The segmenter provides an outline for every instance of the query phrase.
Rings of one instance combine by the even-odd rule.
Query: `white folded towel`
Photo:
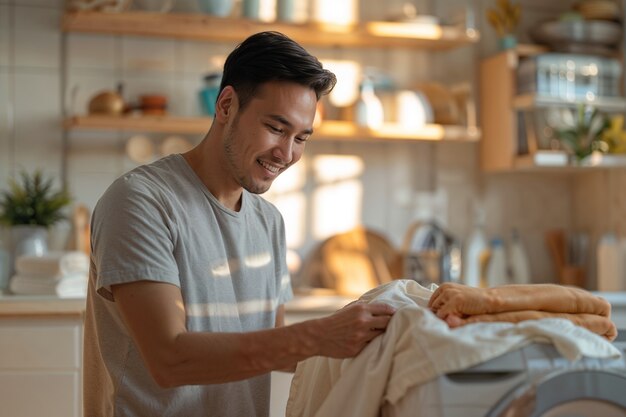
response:
[[[16,275],[11,278],[9,288],[12,293],[22,295],[53,295],[65,298],[86,297],[88,280],[88,275],[85,273],[73,273],[65,276],[58,280],[47,280],[39,278],[33,278],[28,276]]]
[[[397,280],[379,287],[365,294],[361,299],[370,302],[384,302],[398,308],[384,334],[370,342],[357,357],[343,360],[323,357],[315,357],[299,363],[292,382],[287,408],[286,417],[331,416],[377,417],[383,403],[395,404],[413,387],[427,382],[443,374],[463,370],[534,342],[552,343],[563,356],[570,360],[575,360],[583,356],[599,358],[620,358],[620,352],[607,340],[564,319],[531,320],[519,323],[476,323],[453,329],[433,314],[426,306],[436,286],[428,289],[410,280]]]
[[[16,259],[15,265],[15,269],[18,275],[21,275],[59,278],[66,275],[74,273],[86,273],[89,269],[89,258],[85,253],[78,251],[51,251],[41,256],[27,255],[21,256]]]

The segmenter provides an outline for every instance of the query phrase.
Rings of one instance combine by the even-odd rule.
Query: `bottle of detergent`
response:
[[[517,284],[531,284],[531,277],[529,260],[522,241],[518,231],[514,229],[511,235],[511,239],[509,249],[509,258],[510,262],[512,283]]]
[[[624,250],[620,240],[615,233],[610,232],[603,235],[600,239],[597,248],[597,286],[599,291],[623,291],[626,287],[626,263]]]
[[[499,238],[494,238],[491,242],[491,254],[487,268],[487,283],[489,287],[494,287],[509,284],[508,273],[507,258],[503,240]]]
[[[488,240],[484,228],[482,218],[478,217],[473,230],[466,244],[465,255],[463,262],[463,283],[468,286],[477,287],[481,286],[481,256],[483,252],[489,249]]]
[[[365,77],[361,84],[360,91],[360,95],[355,104],[355,121],[357,125],[375,129],[381,127],[384,121],[384,113],[382,103],[375,93],[373,81],[369,77]]]

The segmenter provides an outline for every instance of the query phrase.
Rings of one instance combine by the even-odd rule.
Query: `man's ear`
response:
[[[222,123],[227,123],[230,116],[235,111],[238,106],[238,100],[237,95],[235,91],[232,86],[226,86],[220,93],[217,100],[216,105],[216,110],[215,119]]]

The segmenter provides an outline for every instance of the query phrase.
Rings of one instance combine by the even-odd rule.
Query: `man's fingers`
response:
[[[382,330],[384,331],[387,327],[390,321],[392,316],[377,316],[372,319],[371,324],[371,328],[376,329]]]
[[[448,315],[445,319],[446,322],[450,328],[454,328],[459,327],[465,324],[464,320],[460,317],[456,315]]]
[[[375,316],[388,315],[392,315],[396,312],[395,308],[387,304],[383,303],[372,303],[368,305],[370,313]]]

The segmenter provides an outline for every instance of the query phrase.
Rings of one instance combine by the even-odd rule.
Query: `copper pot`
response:
[[[121,115],[124,111],[124,101],[120,94],[114,91],[101,91],[91,98],[89,102],[88,109],[89,114]]]

